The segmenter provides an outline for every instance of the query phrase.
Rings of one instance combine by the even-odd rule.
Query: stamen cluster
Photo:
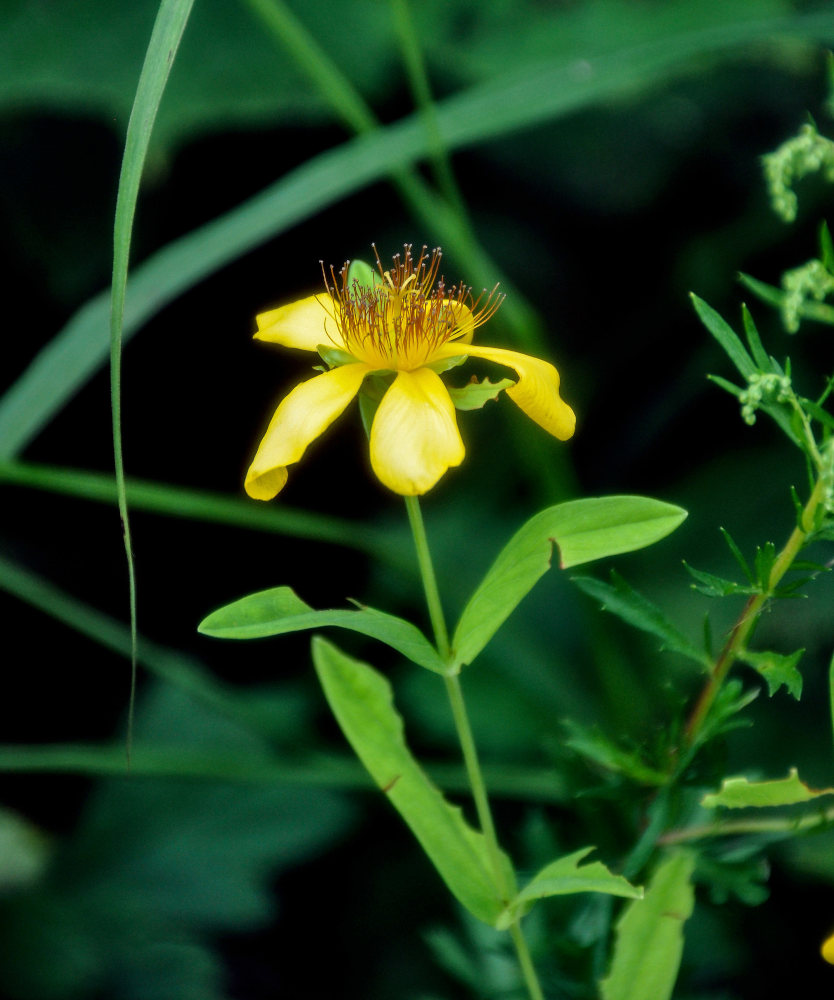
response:
[[[471,287],[463,285],[446,286],[444,276],[438,276],[442,255],[439,249],[428,250],[424,245],[417,259],[413,256],[411,245],[406,245],[402,254],[394,255],[392,268],[385,270],[374,246],[377,270],[370,285],[349,276],[349,261],[336,273],[331,265],[329,277],[323,266],[324,285],[336,305],[335,319],[344,349],[356,357],[382,368],[413,370],[425,364],[441,344],[461,338],[470,339],[474,329],[487,321],[499,307],[505,296],[497,294],[497,287],[473,299]]]

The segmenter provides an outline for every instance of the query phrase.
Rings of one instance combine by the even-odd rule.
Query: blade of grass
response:
[[[411,569],[411,560],[400,557],[387,532],[374,526],[345,521],[279,505],[264,505],[258,502],[217,493],[179,487],[168,484],[126,478],[127,500],[131,508],[179,518],[223,524],[343,545],[357,549],[402,569]],[[114,477],[108,474],[21,462],[0,462],[0,482],[43,490],[94,501],[115,504],[118,497]]]
[[[600,57],[585,65],[582,73],[565,60],[520,69],[437,103],[437,122],[445,147],[451,150],[495,138],[577,110],[687,72],[703,55],[729,53],[751,42],[778,35],[828,42],[834,41],[834,14],[825,12],[761,21],[747,21],[670,36],[659,42]],[[162,248],[132,273],[125,310],[122,336],[127,338],[169,302],[229,262],[353,192],[430,153],[431,143],[419,114],[327,151],[312,159],[236,209]],[[0,458],[18,455],[105,359],[108,297],[98,295],[82,307],[36,358],[0,402]]]
[[[125,486],[121,414],[121,375],[122,329],[133,223],[140,182],[154,123],[171,68],[193,4],[193,0],[162,0],[157,14],[142,69],[128,125],[118,189],[114,224],[113,263],[110,316],[110,384],[113,444],[116,486],[128,572],[131,646],[131,675],[127,733],[127,753],[129,762],[131,748],[138,655],[138,642],[135,569]]]

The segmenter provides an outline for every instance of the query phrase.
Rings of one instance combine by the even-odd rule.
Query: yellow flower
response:
[[[506,388],[507,394],[536,422],[561,441],[572,436],[576,422],[573,411],[559,396],[559,372],[547,362],[512,351],[471,345],[473,331],[493,315],[504,297],[485,293],[474,300],[467,286],[447,288],[438,274],[441,252],[423,249],[416,261],[407,245],[402,256],[397,253],[391,270],[384,270],[377,254],[377,273],[363,264],[368,278],[356,280],[347,262],[337,276],[331,267],[324,291],[257,316],[257,340],[320,353],[330,368],[297,386],[280,402],[244,480],[247,494],[266,501],[275,497],[287,481],[287,466],[299,461],[310,443],[326,430],[361,390],[372,398],[383,389],[370,429],[370,457],[373,470],[383,484],[401,495],[420,495],[432,488],[449,467],[461,464],[465,451],[456,422],[454,402],[438,373],[463,362],[469,356],[484,358],[515,370],[519,380]]]
[[[824,941],[821,947],[821,955],[826,962],[834,965],[834,934],[832,934]]]

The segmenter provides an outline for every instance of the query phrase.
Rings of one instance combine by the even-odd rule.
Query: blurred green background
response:
[[[159,114],[138,206],[128,304],[143,316],[123,358],[124,449],[128,476],[154,484],[132,495],[142,656],[132,774],[125,774],[127,579],[116,507],[89,497],[111,473],[106,311],[94,299],[110,281],[113,212],[124,133],[156,7],[146,0],[4,0],[0,8],[0,239],[7,313],[0,407],[0,598],[7,641],[0,755],[0,995],[14,1000],[329,997],[415,1000],[500,995],[507,971],[488,936],[457,913],[406,831],[350,759],[311,674],[307,637],[225,644],[197,636],[196,625],[210,610],[255,589],[287,583],[315,607],[341,606],[349,596],[423,620],[402,505],[371,478],[359,420],[344,418],[313,448],[271,510],[242,497],[242,476],[277,399],[309,371],[306,360],[251,342],[254,313],[319,289],[319,263],[394,253],[404,243],[443,245],[446,276],[479,285],[500,274],[510,299],[480,337],[553,359],[580,424],[568,446],[543,437],[506,399],[459,418],[469,457],[426,497],[425,516],[452,618],[501,545],[536,508],[570,496],[638,492],[687,506],[691,517],[675,537],[615,565],[697,637],[710,602],[692,591],[680,560],[717,573],[733,571],[718,529],[726,526],[745,550],[786,537],[794,515],[787,487],[806,482],[801,460],[766,422],[744,427],[733,400],[705,379],[731,373],[689,306],[690,289],[738,324],[740,269],[768,281],[812,256],[832,191],[814,179],[800,187],[800,219],[788,227],[769,210],[758,160],[812,116],[829,135],[825,48],[834,44],[831,4],[771,0],[431,1],[409,7],[380,0],[296,0],[296,40],[282,43],[262,3],[197,0]],[[555,571],[537,587],[465,680],[502,828],[522,866],[594,841],[612,866],[628,845],[607,807],[604,776],[587,774],[562,745],[566,717],[649,746],[700,682],[689,666],[619,626]],[[690,924],[679,998],[781,997],[801,967],[807,992],[830,990],[834,973],[816,954],[834,923],[834,843],[827,834],[775,850],[766,905],[703,902]],[[726,769],[779,777],[793,764],[812,785],[833,783],[827,684],[834,588],[828,578],[763,623],[761,638],[785,653],[804,646],[805,695],[798,706],[783,694],[754,706],[755,727],[735,732],[725,745]],[[343,643],[392,675],[411,739],[447,789],[463,788],[449,717],[435,680],[356,637]],[[447,208],[415,213],[389,175],[404,169],[431,185],[435,175],[424,127],[446,147],[477,243],[451,239]],[[754,306],[769,351],[792,356],[802,392],[815,396],[831,366],[831,331],[811,326],[789,339],[765,306]],[[380,128],[356,139],[333,102],[299,62],[300,38],[313,41],[379,118]],[[416,113],[400,31],[408,10],[438,105],[433,127]],[[571,970],[582,966],[574,933],[546,983],[553,997],[589,996]],[[557,902],[535,932],[548,943],[578,916]],[[535,321],[512,325],[506,311],[524,305]],[[580,777],[603,792],[572,802]],[[273,184],[277,193],[242,213],[237,209]],[[717,608],[716,634],[739,609]]]

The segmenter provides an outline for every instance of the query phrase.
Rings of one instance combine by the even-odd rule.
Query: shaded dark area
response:
[[[691,510],[684,528],[658,547],[617,560],[616,567],[697,636],[710,602],[692,592],[681,559],[714,572],[733,572],[718,527],[727,527],[745,550],[788,535],[795,515],[787,489],[807,483],[802,461],[764,420],[745,427],[734,400],[706,380],[707,372],[730,376],[727,361],[698,322],[687,296],[693,290],[738,326],[741,270],[768,281],[812,256],[832,190],[814,179],[801,185],[798,222],[788,228],[769,211],[758,160],[813,114],[826,131],[823,54],[797,42],[780,52],[753,46],[738,59],[708,60],[685,76],[459,152],[452,162],[479,240],[539,315],[580,430],[567,446],[544,438],[506,399],[459,418],[468,458],[425,498],[424,510],[452,618],[503,542],[537,507],[576,495],[634,492],[659,497]],[[46,874],[4,886],[0,904],[0,995],[19,1000],[197,997],[240,1000],[309,995],[368,1000],[473,997],[431,932],[442,928],[470,958],[493,947],[455,906],[389,806],[352,780],[220,782],[208,777],[81,776],[71,773],[2,773],[2,803],[26,825],[22,841]],[[315,607],[341,607],[351,597],[425,623],[416,575],[406,570],[411,544],[401,506],[369,473],[366,443],[354,408],[292,470],[280,504],[387,530],[396,559],[382,567],[354,547],[136,511],[133,517],[140,633],[152,642],[200,662],[256,722],[249,728],[142,669],[138,681],[137,742],[200,755],[273,755],[290,766],[348,752],[315,682],[305,634],[249,643],[224,643],[197,635],[196,625],[210,610],[251,591],[286,583]],[[279,398],[309,372],[309,359],[251,341],[254,314],[319,288],[319,263],[394,252],[405,242],[436,244],[437,236],[412,221],[390,184],[375,184],[321,211],[197,285],[154,317],[124,350],[124,455],[129,476],[236,496],[257,441]],[[612,850],[627,834],[603,784],[562,746],[562,719],[612,726],[613,736],[648,745],[702,678],[611,619],[554,571],[524,603],[466,684],[485,763],[555,767],[591,789],[584,802],[531,802],[505,788],[497,796],[497,821],[525,871],[592,840]],[[75,310],[108,283],[121,136],[99,115],[44,104],[0,113],[0,255],[15,319],[6,336],[1,389],[10,387]],[[805,993],[825,995],[834,974],[818,957],[819,944],[834,925],[834,869],[800,847],[775,851],[768,904],[710,904],[706,885],[684,959],[679,1000],[784,996],[801,967]],[[346,138],[328,115],[254,121],[242,117],[154,149],[138,206],[133,257],[142,260]],[[128,661],[9,593],[0,598],[11,641],[0,718],[4,745],[123,743],[130,681]],[[116,507],[3,483],[2,554],[109,617],[127,621],[127,576]],[[732,733],[722,745],[726,774],[757,768],[778,777],[793,765],[818,786],[832,784],[826,670],[831,651],[832,581],[823,578],[798,613],[780,606],[762,630],[787,650],[805,646],[803,700],[759,698],[754,729]],[[112,468],[108,375],[97,373],[24,451],[26,461],[107,472]],[[390,652],[351,635],[344,648],[386,670],[394,682],[412,748],[430,763],[457,760],[451,726],[433,676],[416,676]],[[808,396],[820,391],[831,360],[830,330],[812,325],[789,341],[771,309],[753,306],[768,348],[779,359],[789,352]],[[577,983],[591,967],[571,924],[559,969],[549,969],[548,996],[589,997]],[[412,109],[400,75],[372,98],[382,120],[394,121]],[[444,50],[429,48],[429,66],[450,93],[466,79],[445,73]],[[505,343],[500,315],[479,333],[485,343]],[[45,940],[61,944],[51,972],[39,950]],[[559,469],[557,496],[536,463]],[[451,278],[467,277],[451,254],[444,263]]]

